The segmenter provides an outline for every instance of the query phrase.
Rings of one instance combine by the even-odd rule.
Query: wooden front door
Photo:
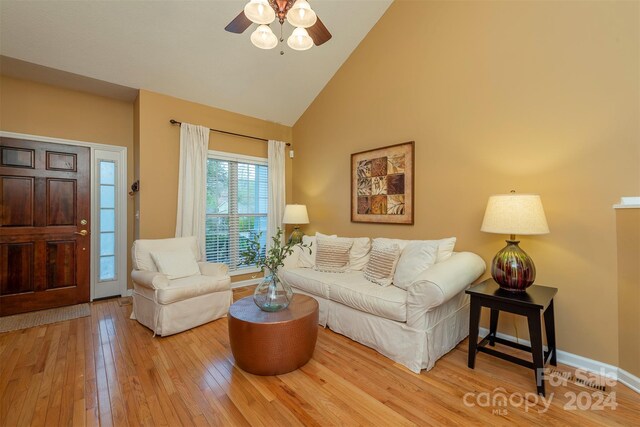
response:
[[[0,137],[0,316],[80,303],[90,301],[90,148]]]

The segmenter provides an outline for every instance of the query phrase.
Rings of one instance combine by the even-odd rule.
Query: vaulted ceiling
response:
[[[173,1],[105,1],[97,0],[63,1],[59,0],[37,1],[0,0],[0,54],[7,57],[135,89],[145,89],[287,125],[293,125],[386,10],[393,0],[310,0],[311,5],[333,35],[332,39],[323,45],[303,52],[291,50],[286,44],[286,38],[293,28],[286,22],[284,28],[285,42],[271,50],[259,50],[248,39],[256,24],[240,35],[225,32],[224,27],[244,8],[245,0]],[[280,29],[277,22],[271,27],[278,36]]]

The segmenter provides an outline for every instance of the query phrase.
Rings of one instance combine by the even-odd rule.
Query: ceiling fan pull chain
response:
[[[280,32],[280,42],[281,44],[284,40],[283,35],[283,21],[279,24],[281,25]],[[280,52],[281,57],[283,54],[284,56],[284,52],[282,49]]]

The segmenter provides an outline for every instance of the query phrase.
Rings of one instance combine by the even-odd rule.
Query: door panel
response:
[[[47,207],[47,226],[53,226],[72,225],[76,223],[76,202],[77,198],[76,189],[76,180],[47,179],[46,203]]]
[[[2,147],[0,151],[0,165],[5,166],[24,167],[31,168],[35,168],[35,150],[29,149],[10,147]]]
[[[51,289],[63,287],[74,286],[76,279],[75,275],[76,271],[76,252],[77,254],[76,241],[67,241],[47,242],[47,289]]]
[[[0,199],[2,203],[0,226],[0,316],[84,302],[89,301],[90,224],[90,148],[71,146],[1,137],[0,142]],[[81,230],[87,230],[86,235],[79,235]],[[80,225],[81,220],[86,220],[86,225]]]
[[[72,154],[53,152],[47,152],[47,170],[72,171],[76,172],[76,155]]]
[[[33,216],[34,177],[24,177],[2,176],[0,185],[1,193],[0,198],[2,205],[2,217],[0,220],[0,226],[30,226],[34,225]]]
[[[17,244],[6,244],[0,245],[0,281],[2,284],[1,294],[3,295],[20,293],[34,291],[33,271],[34,263],[34,245],[31,243],[19,243]]]

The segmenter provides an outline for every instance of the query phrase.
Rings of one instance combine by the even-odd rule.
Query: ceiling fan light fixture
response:
[[[313,45],[313,39],[309,35],[306,29],[301,27],[296,27],[290,37],[287,39],[287,43],[290,48],[301,51],[310,49]]]
[[[278,44],[278,40],[276,35],[274,34],[269,26],[262,24],[252,33],[250,38],[252,43],[257,47],[261,49],[272,49]]]
[[[316,23],[317,19],[317,15],[311,8],[309,4],[306,0],[297,0],[291,8],[287,13],[286,18],[289,23],[294,26],[297,27],[307,28],[312,26]]]
[[[250,0],[250,2],[246,4],[244,8],[244,12],[247,18],[253,22],[259,24],[269,24],[275,20],[275,12],[273,8],[269,4],[268,0]]]

